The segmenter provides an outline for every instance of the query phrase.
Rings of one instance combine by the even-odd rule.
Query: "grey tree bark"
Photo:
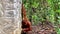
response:
[[[21,34],[21,29],[22,31],[21,26],[21,20],[22,22],[21,15],[21,8],[22,0],[0,0],[0,34]]]

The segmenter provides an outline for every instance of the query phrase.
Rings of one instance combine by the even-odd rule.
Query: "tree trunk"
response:
[[[0,0],[0,34],[21,34],[21,29],[22,31],[21,26],[21,20],[22,22],[21,13],[21,6],[22,0]]]

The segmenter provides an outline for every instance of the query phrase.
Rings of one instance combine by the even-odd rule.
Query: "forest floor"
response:
[[[52,24],[52,23],[46,21],[42,23],[37,24],[39,25],[32,26],[32,31],[30,31],[26,34],[57,34],[55,30],[53,25]]]

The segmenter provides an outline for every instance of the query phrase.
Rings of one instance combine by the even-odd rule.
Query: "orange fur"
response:
[[[24,32],[27,32],[31,30],[31,23],[28,19],[26,15],[26,11],[23,5],[22,6],[22,17],[23,15],[22,24],[22,28]]]

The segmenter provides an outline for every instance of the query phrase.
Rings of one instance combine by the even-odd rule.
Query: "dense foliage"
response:
[[[56,28],[57,34],[60,34],[60,27],[59,29],[60,25],[59,27],[60,23],[60,0],[23,0],[23,3],[26,9],[27,13],[27,17],[29,18],[33,25],[35,25],[41,22],[42,21],[47,20],[51,22],[54,26]]]

